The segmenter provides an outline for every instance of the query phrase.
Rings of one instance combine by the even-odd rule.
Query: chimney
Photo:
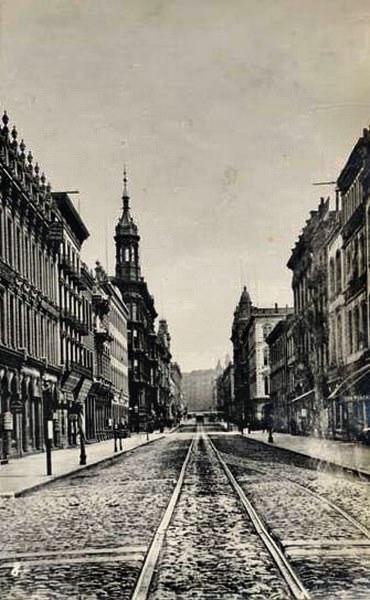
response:
[[[278,304],[276,301],[274,307],[275,305],[275,311],[277,314],[278,310]]]

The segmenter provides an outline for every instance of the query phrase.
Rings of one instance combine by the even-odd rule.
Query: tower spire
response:
[[[129,208],[129,198],[127,186],[127,173],[126,166],[124,163],[123,176],[123,195],[122,193],[123,206],[124,210],[130,209]]]

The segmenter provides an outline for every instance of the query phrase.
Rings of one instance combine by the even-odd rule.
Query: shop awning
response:
[[[350,387],[355,386],[361,382],[370,372],[370,365],[365,365],[350,375],[341,382],[333,391],[329,396],[327,400],[331,400],[342,394],[350,388]]]
[[[72,374],[69,374],[62,386],[62,391],[65,392],[69,392],[74,393],[75,389],[80,382],[80,377]]]
[[[85,400],[91,388],[93,382],[89,379],[85,378],[82,384],[78,394],[77,401],[83,403]]]

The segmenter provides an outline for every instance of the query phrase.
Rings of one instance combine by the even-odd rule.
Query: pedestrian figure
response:
[[[268,443],[274,443],[273,437],[272,434],[273,429],[272,426],[268,426],[267,430],[268,432]]]

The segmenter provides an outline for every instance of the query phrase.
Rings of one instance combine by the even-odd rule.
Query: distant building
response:
[[[234,397],[233,408],[231,412],[236,423],[240,425],[245,421],[246,407],[250,394],[249,387],[249,372],[248,349],[245,339],[245,334],[250,320],[252,304],[251,299],[246,287],[244,286],[239,302],[234,312],[234,316],[232,326],[231,340],[233,347],[234,383]]]
[[[229,359],[222,373],[217,378],[216,384],[217,388],[217,410],[221,415],[224,420],[228,423],[238,421],[238,417],[236,413],[235,406],[234,376],[234,367],[231,361]]]
[[[293,342],[290,333],[290,329],[293,317],[289,314],[286,319],[280,320],[275,326],[269,334],[266,340],[269,347],[270,379],[270,390],[271,412],[273,418],[274,430],[286,432],[290,431],[291,410],[290,399],[290,381],[289,362],[288,358],[290,350],[289,345]]]
[[[216,410],[216,382],[218,375],[223,371],[219,362],[215,369],[201,370],[196,370],[183,374],[183,391],[188,413],[199,411],[209,411]]]
[[[234,356],[235,402],[234,414],[238,424],[243,426],[248,422],[254,426],[260,426],[271,416],[270,389],[270,375],[269,348],[266,340],[268,335],[279,320],[288,315],[291,310],[287,307],[281,309],[276,303],[274,308],[262,308],[253,306],[245,286],[234,314],[231,339],[233,344]]]
[[[158,364],[157,368],[158,400],[157,416],[159,416],[159,420],[166,425],[172,425],[171,406],[171,359],[170,340],[171,342],[167,321],[164,319],[160,319],[157,334],[157,348]],[[153,410],[153,418],[156,419],[156,412]]]
[[[181,370],[177,362],[172,362],[170,370],[171,380],[171,395],[170,414],[170,418],[173,423],[176,424],[181,420],[181,417],[185,415],[186,411],[183,394],[182,381],[182,375]]]

